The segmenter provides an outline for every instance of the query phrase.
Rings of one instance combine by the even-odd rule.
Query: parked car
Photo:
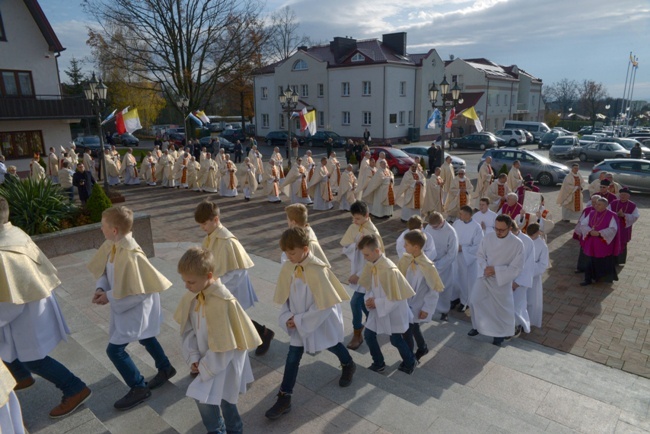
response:
[[[97,136],[82,136],[74,140],[75,148],[76,153],[81,155],[85,153],[86,149],[91,149],[91,154],[94,158],[98,157],[98,152],[101,146],[100,142],[100,138]],[[105,144],[103,149],[109,150],[111,149],[110,145]]]
[[[333,148],[341,148],[345,147],[346,143],[346,139],[341,136],[335,132],[331,131],[321,131],[319,130],[312,136],[306,138],[306,142],[315,147],[325,147],[325,141],[331,138],[333,142]]]
[[[577,136],[561,136],[556,139],[553,145],[549,151],[549,158],[553,160],[554,159],[566,158],[567,159],[572,159],[576,158],[579,154],[580,147],[579,142]]]
[[[561,132],[565,135],[575,135],[575,133],[568,130],[564,128],[560,127],[556,127],[551,130],[553,131],[557,131]]]
[[[526,138],[526,144],[530,144],[534,143],[535,139],[534,140],[534,135],[530,132],[526,130],[519,130],[523,132]]]
[[[513,147],[521,145],[526,144],[527,140],[525,135],[522,130],[518,129],[503,129],[495,131],[495,136],[502,138],[509,146]]]
[[[279,147],[286,146],[288,135],[287,131],[273,131],[266,134],[265,141],[268,146],[275,146]],[[299,136],[292,135],[292,140],[295,136],[298,140],[300,146],[304,145],[304,138]]]
[[[185,139],[185,134],[183,133],[169,133],[168,136],[169,141],[170,141],[177,147],[178,147],[182,146]]]
[[[478,133],[474,134],[470,134],[463,137],[457,138],[453,138],[448,141],[451,143],[452,148],[456,149],[460,147],[473,148],[477,148],[483,150],[490,148],[497,147],[499,142],[494,136],[482,133]]]
[[[221,132],[220,136],[232,143],[235,143],[238,139],[242,144],[248,138],[241,128],[235,129],[225,129]]]
[[[502,149],[492,149],[488,150],[484,153],[478,166],[479,171],[487,156],[493,157],[491,165],[494,173],[498,173],[504,163],[509,170],[515,160],[519,160],[521,164],[520,169],[522,176],[531,175],[541,186],[551,186],[562,182],[568,174],[570,170],[566,165],[554,162],[547,158],[530,150],[511,148],[506,148]]]
[[[372,159],[377,160],[380,152],[385,152],[388,166],[395,176],[402,175],[415,163],[413,159],[402,150],[397,148],[389,147],[371,147],[370,150]]]
[[[593,143],[598,140],[601,137],[596,135],[586,134],[588,135],[583,135],[579,140],[579,144],[580,146],[584,146]]]
[[[484,134],[489,136],[493,138],[497,141],[497,147],[505,147],[507,146],[507,142],[503,139],[497,136],[493,133],[488,131],[482,131],[482,132],[478,134]]]
[[[589,177],[590,183],[599,177],[601,171],[606,171],[613,174],[615,180],[622,185],[637,191],[650,192],[650,164],[647,160],[631,159],[607,159],[593,166],[592,172]]]
[[[582,126],[578,132],[579,135],[589,135],[593,133],[593,127],[589,126]]]
[[[428,154],[427,152],[430,147],[425,145],[410,145],[399,148],[412,158],[416,157],[420,157],[422,159],[428,164]],[[466,161],[458,157],[452,155],[444,151],[444,158],[451,157],[452,159],[452,165],[456,174],[459,169],[466,169]]]
[[[646,158],[646,159],[650,157],[650,148],[644,145],[639,141],[634,139],[626,138],[616,138],[610,137],[612,138],[603,138],[596,141],[601,142],[613,142],[617,143],[621,145],[626,149],[631,151],[634,146],[638,143],[641,147],[642,154],[642,158]]]
[[[550,149],[557,138],[566,134],[560,131],[552,131],[544,134],[541,139],[538,145],[538,149]]]
[[[120,134],[115,133],[111,136],[112,144],[126,146],[135,146],[135,147],[139,146],[140,140],[136,137],[129,133]]]
[[[214,138],[219,144],[219,148],[222,148],[226,150],[226,152],[233,153],[234,151],[234,145],[235,144],[220,136],[215,138]],[[219,152],[211,145],[213,138],[209,136],[205,136],[207,137],[202,137],[199,141],[201,147],[206,147],[206,150],[212,154]]]
[[[597,142],[580,148],[579,159],[584,162],[590,160],[597,161],[601,161],[605,159],[616,158],[630,158],[630,151],[626,149],[618,143],[612,142]]]

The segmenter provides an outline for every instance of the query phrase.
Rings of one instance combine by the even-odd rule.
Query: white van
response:
[[[543,135],[551,130],[544,122],[526,121],[521,121],[507,120],[504,124],[504,129],[524,129],[533,134],[535,142],[539,142]]]

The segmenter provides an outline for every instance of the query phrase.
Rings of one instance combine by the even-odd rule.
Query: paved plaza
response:
[[[200,242],[204,235],[193,221],[193,208],[205,197],[220,203],[223,223],[239,238],[256,263],[250,274],[261,302],[249,312],[252,318],[276,330],[276,339],[265,357],[250,355],[256,380],[238,403],[247,433],[308,433],[549,432],[622,433],[650,432],[649,410],[650,400],[650,342],[645,342],[650,323],[650,275],[648,270],[649,212],[650,198],[633,195],[642,212],[629,248],[628,262],[613,285],[577,286],[583,276],[574,274],[579,245],[571,239],[574,224],[557,223],[548,240],[552,267],[544,278],[544,328],[495,348],[486,337],[469,338],[466,334],[471,327],[464,315],[452,314],[448,323],[433,322],[423,328],[431,350],[411,377],[398,371],[399,355],[386,339],[380,340],[389,368],[381,375],[365,369],[372,361],[365,345],[352,354],[359,366],[353,384],[344,390],[337,386],[340,370],[336,358],[327,352],[303,358],[291,412],[276,422],[267,421],[263,413],[273,404],[281,380],[289,337],[276,326],[279,309],[271,300],[279,268],[279,235],[286,227],[283,204],[269,204],[259,194],[252,202],[186,191],[141,186],[120,188],[132,210],[151,214],[156,256],[152,261],[175,285],[162,296],[166,319],[159,339],[179,373],[168,385],[154,391],[151,399],[131,411],[118,413],[111,404],[128,391],[106,355],[109,308],[90,304],[95,283],[84,266],[93,251],[53,258],[63,284],[57,294],[72,333],[68,343],[59,345],[53,354],[90,385],[94,393],[87,405],[71,416],[56,422],[47,418],[47,411],[58,403],[59,393],[41,378],[31,389],[19,392],[29,433],[205,433],[194,403],[183,395],[190,379],[180,353],[180,339],[171,315],[184,291],[175,264],[187,247]],[[344,282],[349,274],[349,263],[340,253],[339,239],[350,222],[350,214],[334,210],[311,213],[310,220],[336,275]],[[398,210],[391,220],[374,221],[385,241],[389,257],[395,258],[395,240],[403,229]],[[146,377],[156,373],[151,358],[135,343],[129,349]],[[554,206],[557,188],[544,193],[557,222],[560,211]],[[351,334],[350,310],[345,304],[346,336]]]

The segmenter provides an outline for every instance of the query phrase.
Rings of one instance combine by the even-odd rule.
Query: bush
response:
[[[504,163],[500,169],[498,173],[498,175],[504,174],[508,175],[509,171],[506,164]]]
[[[93,223],[101,221],[103,211],[111,207],[112,205],[111,201],[104,190],[101,184],[97,183],[93,186],[92,192],[86,203],[86,208],[90,214],[90,218]]]
[[[5,182],[0,187],[0,195],[7,200],[10,210],[10,222],[30,235],[43,234],[60,230],[62,221],[71,217],[76,209],[70,202],[68,197],[58,186],[53,184],[48,179],[36,181],[28,178],[19,182]]]

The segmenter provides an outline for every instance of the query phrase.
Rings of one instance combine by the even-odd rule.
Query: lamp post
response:
[[[298,102],[298,95],[288,84],[284,90],[285,91],[281,91],[279,96],[279,100],[283,111],[287,113],[287,123],[288,137],[286,147],[286,157],[288,161],[288,167],[291,167],[290,149],[291,143],[291,112],[295,110],[297,106]]]
[[[105,107],[108,88],[101,79],[98,82],[93,71],[91,79],[84,83],[83,88],[86,99],[90,101],[93,108],[93,112],[97,118],[99,133],[100,148],[99,152],[101,164],[100,168],[103,178],[105,191],[108,192],[109,188],[104,147],[104,140],[102,128],[101,110]]]
[[[189,107],[189,98],[181,96],[176,103],[183,116],[183,126],[185,138],[185,147],[187,147],[189,143],[188,133],[189,133],[186,123],[186,112]]]
[[[446,126],[446,121],[447,103],[451,102],[452,110],[459,100],[461,91],[457,83],[455,83],[449,94],[449,84],[446,79],[446,74],[440,84],[440,91],[436,86],[435,82],[431,83],[429,90],[429,99],[432,105],[432,109],[435,110],[439,93],[440,95],[442,103],[440,107],[442,119],[441,136],[442,149],[444,150],[445,146]]]

